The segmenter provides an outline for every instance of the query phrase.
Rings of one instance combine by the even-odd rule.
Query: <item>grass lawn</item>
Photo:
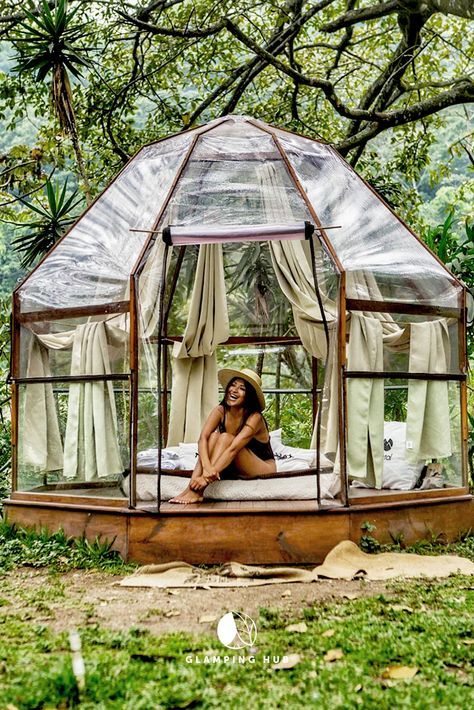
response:
[[[45,535],[36,540],[35,555],[30,554],[33,536],[18,536],[4,528],[2,567],[5,571],[0,579],[0,708],[134,708],[312,708],[470,708],[474,706],[474,578],[459,575],[436,581],[398,581],[387,584],[372,597],[370,583],[365,583],[365,596],[355,599],[327,598],[289,610],[282,605],[261,606],[258,615],[252,614],[259,630],[254,652],[227,651],[218,640],[213,627],[207,626],[204,633],[190,634],[177,623],[177,632],[158,634],[131,624],[125,614],[118,631],[96,622],[92,612],[80,628],[86,672],[86,688],[79,694],[72,669],[67,628],[59,629],[52,623],[54,606],[61,606],[72,615],[81,604],[68,598],[63,581],[68,569],[88,566],[84,551],[73,560],[71,543],[51,542]],[[29,553],[28,566],[49,565],[42,586],[17,585],[18,566]],[[128,572],[105,548],[95,551],[95,566],[108,566],[115,572]],[[253,657],[255,662],[205,663],[205,657],[227,655]],[[448,550],[474,558],[474,538],[469,538]],[[275,661],[286,654],[295,665],[291,669],[272,669]],[[395,679],[398,666],[411,668],[411,679]],[[447,548],[433,545],[424,551],[443,553]],[[286,629],[290,624],[298,624],[296,631]],[[135,595],[144,595],[147,591],[136,589]]]

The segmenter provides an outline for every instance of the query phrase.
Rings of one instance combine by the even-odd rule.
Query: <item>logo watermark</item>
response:
[[[257,637],[257,627],[255,621],[249,616],[241,612],[229,611],[220,618],[217,627],[217,636],[222,645],[231,650],[237,650],[248,649],[248,653],[244,655],[237,654],[229,655],[223,655],[213,652],[200,656],[186,655],[186,664],[240,664],[255,664],[257,660],[257,649],[255,645]],[[288,656],[270,655],[262,655],[259,659],[264,664],[278,664],[286,661]]]
[[[228,648],[234,650],[238,650],[247,647],[253,647],[257,637],[257,629],[255,621],[245,614],[240,612],[230,611],[221,617],[218,623],[217,630],[217,635],[221,643]]]

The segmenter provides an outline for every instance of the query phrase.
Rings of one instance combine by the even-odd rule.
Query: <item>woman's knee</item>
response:
[[[226,445],[230,445],[235,438],[235,436],[229,433],[225,432],[224,432],[219,435],[219,442],[225,443]]]

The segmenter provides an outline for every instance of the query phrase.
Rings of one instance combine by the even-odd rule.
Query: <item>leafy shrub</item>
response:
[[[37,567],[51,566],[59,570],[65,570],[69,568],[94,569],[113,571],[124,569],[124,563],[118,552],[112,549],[113,541],[101,540],[97,537],[91,542],[84,537],[76,539],[67,536],[63,530],[52,533],[44,529],[38,531],[21,528],[3,521],[0,525],[0,570],[5,571],[21,565]]]

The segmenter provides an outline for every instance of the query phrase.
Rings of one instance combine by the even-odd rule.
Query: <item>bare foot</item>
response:
[[[184,491],[177,496],[173,498],[168,501],[169,503],[186,504],[202,502],[203,498],[202,492],[193,491],[188,487]]]

